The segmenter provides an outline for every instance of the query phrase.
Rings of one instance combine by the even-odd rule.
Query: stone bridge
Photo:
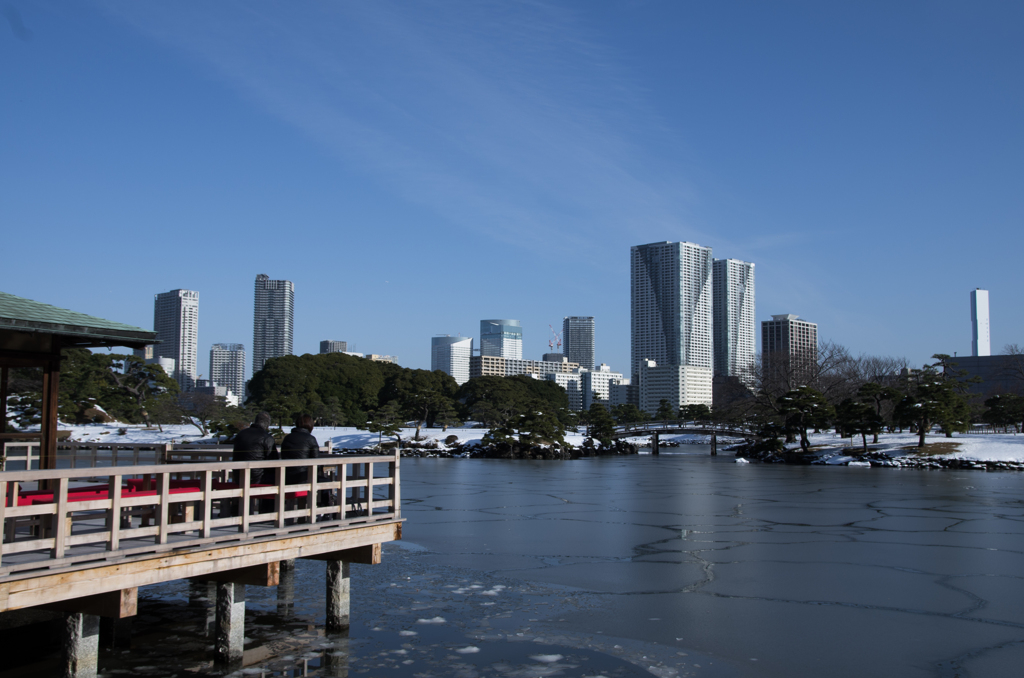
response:
[[[616,439],[643,436],[651,436],[652,454],[659,454],[659,438],[661,434],[693,434],[710,436],[711,454],[717,455],[717,441],[718,437],[753,439],[758,437],[756,433],[745,429],[701,422],[674,420],[670,421],[650,421],[616,426],[612,437]]]

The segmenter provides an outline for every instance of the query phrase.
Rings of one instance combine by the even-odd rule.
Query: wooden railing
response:
[[[232,461],[233,445],[176,444],[92,442],[57,442],[57,467],[61,469],[93,468],[170,463],[188,463]],[[35,470],[39,468],[39,454],[40,444],[36,442],[0,442],[0,454],[3,460],[1,471]],[[331,454],[332,447],[329,441],[319,449],[321,454]]]
[[[228,541],[235,543],[282,537],[291,533],[338,529],[365,523],[400,520],[399,455],[321,457],[307,460],[150,465],[63,470],[0,472],[0,516],[3,526],[3,544],[0,553],[0,580],[32,570],[85,566],[88,562],[151,557],[155,554]],[[286,469],[306,469],[306,482],[286,483]],[[251,484],[252,470],[264,469],[259,484]],[[99,474],[106,481],[98,485],[86,485]]]
[[[57,468],[95,468],[99,467],[155,464],[164,463],[166,452],[169,446],[164,444],[136,444],[93,442],[57,442]],[[40,447],[38,442],[3,442],[3,471],[34,470],[39,468],[39,451]]]

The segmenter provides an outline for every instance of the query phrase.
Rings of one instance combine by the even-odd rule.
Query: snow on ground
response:
[[[940,444],[941,448],[925,450],[931,459],[957,459],[961,460],[1024,463],[1024,435],[1010,434],[956,434],[951,439],[939,434],[930,434],[926,441],[928,445]],[[197,428],[189,425],[164,426],[163,431],[146,429],[140,425],[110,424],[69,425],[61,423],[60,430],[71,430],[71,439],[79,442],[136,443],[151,443],[216,442],[215,438],[201,436]],[[831,464],[843,464],[859,460],[849,451],[861,449],[861,438],[840,438],[831,432],[810,435],[810,441],[817,455]],[[319,427],[312,433],[323,445],[329,437],[334,448],[361,449],[375,447],[379,435],[351,427]],[[420,443],[434,441],[443,448],[445,439],[455,435],[457,442],[450,446],[479,444],[488,429],[480,428],[450,428],[446,431],[422,428]],[[878,444],[868,443],[869,449],[895,457],[917,455],[917,435],[909,433],[897,434],[882,434]],[[708,437],[696,435],[662,436],[662,442],[705,443]],[[577,447],[582,445],[586,437],[583,433],[568,432],[565,437],[567,443]],[[415,434],[414,427],[401,430],[403,444],[411,440]],[[643,446],[649,444],[649,437],[634,437],[626,441]],[[720,444],[727,444],[726,439],[720,439]]]
[[[926,445],[931,446],[939,444],[941,449],[925,449],[924,454],[935,459],[1005,462],[1024,462],[1024,435],[1006,434],[956,434],[950,439],[941,434],[929,434],[926,438]],[[862,440],[859,435],[852,439],[840,438],[832,432],[809,435],[812,447],[823,446],[817,451],[819,456],[827,458],[829,464],[844,464],[858,459],[854,456],[844,453],[844,449],[862,450]],[[894,457],[919,455],[917,433],[890,434],[880,434],[878,444],[871,443],[871,436],[868,436],[868,451],[880,452]],[[947,444],[955,448],[946,450]]]

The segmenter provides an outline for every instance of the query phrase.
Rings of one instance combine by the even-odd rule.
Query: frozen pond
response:
[[[323,638],[323,562],[299,561],[293,598],[278,600],[278,590],[248,587],[249,651],[274,655],[246,670],[254,675],[303,675],[444,676],[881,676],[1019,676],[1024,655],[1024,474],[736,464],[729,454],[710,458],[705,447],[683,446],[652,456],[549,462],[452,459],[404,459],[401,466],[405,542],[386,546],[382,566],[352,566],[352,628],[348,638]],[[104,652],[100,668],[104,674],[183,675],[199,668],[209,642],[200,631],[203,609],[188,605],[188,586],[177,584],[146,588],[140,607],[139,632],[130,654]]]

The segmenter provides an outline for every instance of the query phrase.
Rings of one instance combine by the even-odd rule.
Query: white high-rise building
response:
[[[662,400],[667,400],[671,405],[675,413],[682,407],[691,404],[704,404],[710,407],[712,403],[712,368],[681,365],[672,365],[660,366],[654,361],[644,360],[641,365],[639,396],[641,409],[652,415],[658,411]]]
[[[991,356],[989,316],[989,291],[978,288],[971,293],[972,339],[972,356]]]
[[[448,335],[431,337],[431,370],[440,370],[452,376],[460,386],[470,379],[470,360],[473,349],[473,341],[471,337],[455,337]]]
[[[255,281],[253,360],[253,375],[260,371],[268,359],[292,354],[293,346],[294,297],[294,286],[292,282],[284,280],[271,280],[266,274],[258,274]]]
[[[749,376],[749,369],[754,361],[756,349],[755,274],[755,264],[734,259],[714,259],[713,264],[713,318],[714,374],[726,376]]]
[[[555,382],[565,390],[568,398],[570,411],[580,411],[583,407],[583,392],[581,382],[582,373],[578,370],[571,373],[551,373],[544,375],[547,380]]]
[[[581,370],[581,386],[583,393],[582,406],[584,410],[589,410],[595,399],[606,404],[610,403],[610,385],[614,383],[620,383],[624,377],[623,373],[613,372],[609,366],[603,363],[595,370]]]
[[[233,343],[221,343],[211,345],[209,375],[211,382],[228,388],[240,399],[245,397],[245,350],[243,344]]]
[[[154,330],[160,343],[154,345],[154,358],[168,358],[174,360],[174,377],[182,391],[191,390],[197,377],[198,317],[198,292],[178,289],[155,295],[154,316]]]
[[[489,319],[480,321],[480,356],[493,356],[516,360],[522,360],[522,328],[519,320],[503,319]]]
[[[644,362],[653,360],[661,368],[685,366],[704,369],[710,376],[713,365],[712,326],[712,249],[692,243],[684,242],[663,242],[631,247],[631,359],[632,381],[643,392],[641,367]],[[677,392],[684,387],[677,383]],[[682,380],[683,372],[676,371]]]
[[[570,362],[578,363],[583,369],[593,369],[595,365],[595,331],[594,316],[571,316],[563,318],[563,353]]]

